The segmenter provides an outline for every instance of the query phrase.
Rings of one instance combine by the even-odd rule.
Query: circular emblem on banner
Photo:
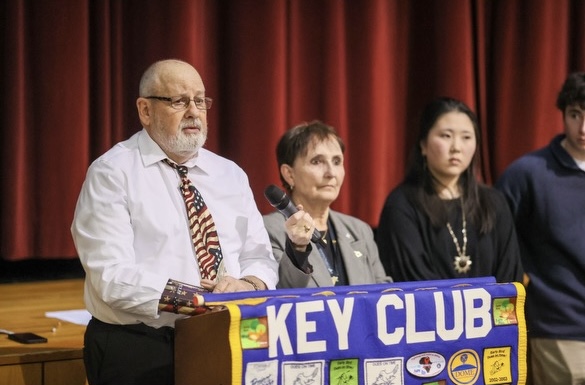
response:
[[[478,354],[474,350],[468,349],[464,349],[455,353],[450,359],[448,363],[448,370],[450,379],[457,385],[471,385],[476,383],[480,373],[480,368],[479,364],[480,362]]]
[[[442,372],[445,367],[446,362],[444,357],[441,354],[433,352],[425,352],[413,356],[409,358],[406,364],[406,368],[409,373],[417,377],[426,378],[435,376]]]

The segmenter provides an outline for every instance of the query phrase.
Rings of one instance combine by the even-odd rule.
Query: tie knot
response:
[[[187,176],[188,172],[188,168],[185,166],[176,164],[176,163],[167,158],[162,161],[171,167],[175,169],[182,178]]]

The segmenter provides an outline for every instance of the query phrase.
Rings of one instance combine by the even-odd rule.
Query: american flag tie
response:
[[[168,159],[162,160],[177,171],[180,177],[181,181],[179,188],[184,199],[188,216],[190,226],[192,241],[200,270],[201,278],[206,279],[216,280],[220,264],[223,259],[217,233],[213,219],[200,193],[188,178],[188,167],[176,164]]]

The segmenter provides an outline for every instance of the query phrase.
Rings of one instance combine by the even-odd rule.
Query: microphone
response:
[[[272,206],[282,213],[286,218],[288,218],[295,213],[299,211],[298,210],[290,199],[286,194],[286,193],[276,186],[274,185],[270,185],[265,189],[264,194],[266,198]],[[311,239],[314,242],[326,246],[323,239],[322,234],[316,229],[314,229]]]

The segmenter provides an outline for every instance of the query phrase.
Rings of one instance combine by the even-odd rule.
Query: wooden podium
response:
[[[221,385],[232,385],[232,373],[230,344],[227,331],[230,326],[230,314],[226,308],[219,307],[212,312],[177,321],[175,327],[175,385],[191,385],[198,384]]]

